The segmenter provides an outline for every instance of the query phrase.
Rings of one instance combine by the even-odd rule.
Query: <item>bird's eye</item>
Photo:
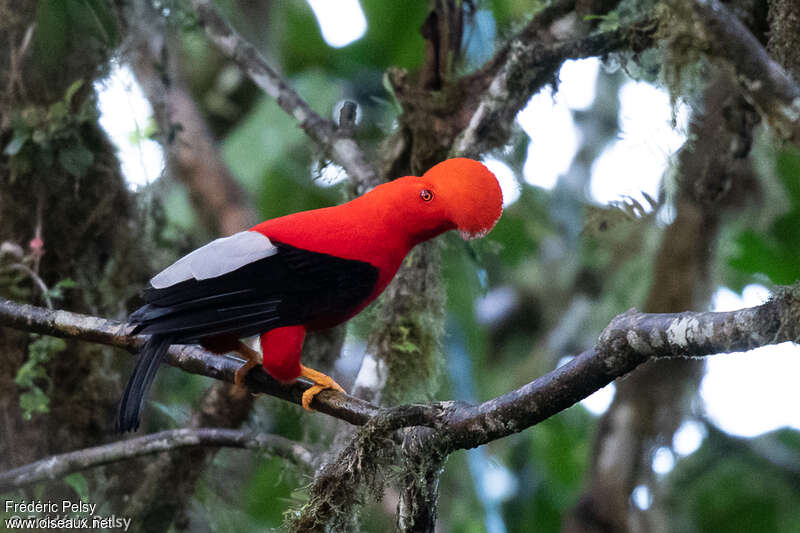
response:
[[[433,196],[433,192],[427,189],[423,189],[420,193],[420,197],[421,197],[423,201],[428,202],[432,200],[434,195]]]

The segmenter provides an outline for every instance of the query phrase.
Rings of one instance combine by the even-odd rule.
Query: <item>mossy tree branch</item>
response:
[[[305,446],[276,435],[248,431],[219,428],[203,428],[191,429],[185,428],[164,431],[139,437],[118,441],[108,444],[53,456],[41,460],[0,474],[0,493],[42,481],[57,479],[72,473],[132,458],[190,447],[230,447],[246,449],[269,454],[284,458],[306,471],[313,470],[313,459],[315,451]]]
[[[475,156],[502,145],[508,139],[516,115],[537,91],[553,80],[565,60],[602,56],[624,49],[638,52],[651,47],[658,27],[656,21],[647,19],[613,30],[566,40],[556,40],[550,35],[546,41],[535,37],[546,29],[545,21],[551,23],[556,17],[563,14],[563,3],[554,4],[535,17],[531,23],[496,54],[495,58],[473,76],[488,78],[489,82],[466,127],[455,142],[452,151],[454,155]]]
[[[688,3],[672,2],[673,8],[682,15],[686,10],[699,23],[693,27],[699,40],[699,47],[704,49],[710,56],[720,58],[733,66],[744,91],[780,134],[795,143],[800,143],[800,87],[780,65],[772,59],[764,47],[739,19],[723,4],[718,0],[693,0]]]

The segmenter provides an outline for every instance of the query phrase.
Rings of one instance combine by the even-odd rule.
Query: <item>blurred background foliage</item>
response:
[[[543,190],[520,179],[529,139],[519,127],[506,149],[492,155],[514,170],[520,193],[488,238],[468,245],[451,235],[444,239],[443,267],[448,299],[447,333],[443,342],[448,371],[436,398],[481,401],[506,392],[548,371],[565,357],[587,348],[613,316],[633,306],[641,306],[649,287],[655,252],[669,213],[669,183],[654,206],[645,206],[633,217],[623,210],[587,204],[587,180]],[[247,39],[287,76],[301,95],[323,116],[332,116],[336,103],[347,97],[360,105],[361,119],[355,136],[373,150],[396,128],[398,110],[383,81],[387,67],[417,69],[422,64],[424,43],[419,30],[428,12],[428,3],[360,0],[368,25],[365,35],[346,47],[334,49],[325,42],[314,14],[306,2],[221,0],[216,4]],[[344,201],[347,186],[335,183],[320,153],[275,102],[262,94],[208,43],[178,1],[160,2],[179,38],[183,74],[204,111],[230,170],[248,191],[263,219]],[[590,465],[597,417],[580,404],[531,429],[476,450],[455,453],[447,462],[440,486],[440,530],[455,532],[559,532],[565,514],[577,504]],[[691,418],[704,428],[702,446],[659,476],[659,511],[669,516],[670,530],[685,532],[800,532],[800,436],[796,430],[782,429],[750,439],[729,436],[704,417],[702,405],[695,399]],[[739,290],[749,283],[788,284],[800,278],[800,152],[794,148],[773,149],[767,134],[761,134],[759,176],[769,199],[725,221],[714,266],[714,284]],[[281,526],[284,511],[302,498],[307,479],[277,459],[224,449],[207,470],[190,509],[191,523],[215,531],[260,531]],[[167,220],[163,248],[177,255],[211,238],[198,223],[183,186],[166,175],[137,193],[144,212],[162,208]],[[101,1],[51,1],[39,1],[38,23],[49,28],[44,49],[70,46],[64,29],[78,21],[94,46],[114,47],[119,39]],[[466,65],[480,65],[497,41],[517,30],[542,3],[519,0],[478,1],[473,24],[465,33]],[[206,388],[207,381],[169,368],[160,375],[147,427],[177,427],[187,422],[190,403]],[[325,447],[329,421],[307,415],[276,400],[260,398],[250,425],[294,439],[314,440]],[[587,128],[582,141],[587,169],[606,144],[619,135],[618,127],[600,129],[574,112],[575,126]],[[397,496],[387,492],[383,502],[369,507],[363,518],[364,531],[390,531]],[[599,71],[597,102],[615,101],[624,75],[612,68]],[[346,348],[357,355],[363,346],[368,314],[351,327]],[[47,53],[39,54],[46,69],[59,64]],[[352,383],[352,373],[339,380],[346,386]],[[155,261],[170,261],[163,249]],[[649,502],[631,500],[631,504],[646,508]],[[654,72],[640,63],[641,72]]]

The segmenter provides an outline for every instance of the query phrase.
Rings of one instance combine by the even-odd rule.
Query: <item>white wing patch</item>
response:
[[[217,277],[235,270],[250,263],[275,254],[278,250],[267,237],[257,231],[243,231],[227,237],[217,239],[191,252],[168,267],[150,280],[151,285],[158,290],[191,279],[201,280]]]

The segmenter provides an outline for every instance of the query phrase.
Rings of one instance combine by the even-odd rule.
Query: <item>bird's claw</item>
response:
[[[332,389],[346,394],[345,390],[329,376],[317,371],[301,365],[301,376],[313,381],[315,384],[304,392],[301,399],[301,403],[304,409],[310,412],[314,412],[310,405],[316,395],[322,391],[328,389]]]
[[[261,363],[260,358],[260,354],[242,342],[239,342],[236,352],[245,358],[245,363],[234,373],[234,384],[239,390],[246,391],[247,389],[245,383],[246,377],[250,370]]]

